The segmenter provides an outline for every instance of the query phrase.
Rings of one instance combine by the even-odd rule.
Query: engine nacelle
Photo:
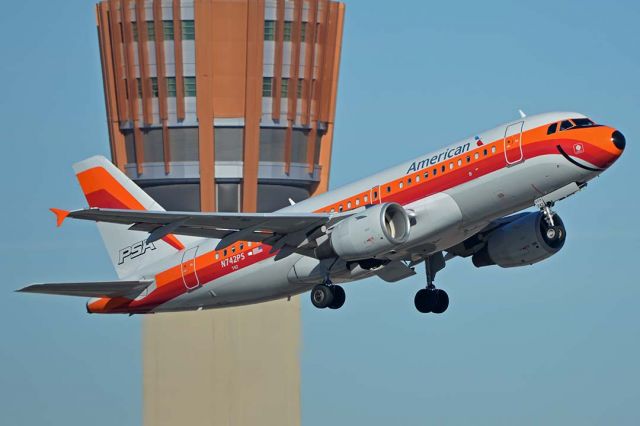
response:
[[[473,264],[477,267],[487,266],[496,264],[501,267],[507,268],[534,264],[548,258],[556,253],[563,247],[566,237],[566,231],[563,223],[559,216],[554,214],[553,218],[555,227],[552,231],[540,211],[526,215],[493,231],[488,235],[485,246],[472,257]]]
[[[392,250],[397,246],[407,241],[409,237],[410,225],[410,219],[408,214],[402,206],[396,203],[385,203],[370,207],[361,213],[357,213],[337,223],[329,235],[328,239],[316,249],[317,258],[340,257],[346,260],[358,260],[374,258]]]

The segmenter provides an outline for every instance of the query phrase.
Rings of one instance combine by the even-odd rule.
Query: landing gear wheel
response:
[[[432,312],[436,301],[433,292],[435,291],[427,289],[420,289],[416,294],[414,298],[414,303],[417,310],[422,313],[428,313]]]
[[[440,314],[444,313],[447,309],[449,304],[449,299],[448,295],[444,290],[440,289],[434,290],[435,302],[434,306],[431,311],[436,314]]]
[[[311,291],[311,299],[312,303],[315,307],[320,309],[328,307],[331,305],[334,299],[334,295],[331,288],[325,284],[319,284],[314,287]]]
[[[332,290],[333,296],[333,300],[328,307],[331,309],[338,309],[343,306],[346,298],[345,291],[341,286],[337,285],[333,285],[330,289]]]
[[[558,234],[556,227],[549,227],[546,231],[546,236],[549,240],[553,240],[557,238],[557,234]]]
[[[563,239],[564,235],[563,236],[564,231],[562,227],[558,226],[554,226],[549,228],[546,230],[546,236],[549,241],[559,241]]]

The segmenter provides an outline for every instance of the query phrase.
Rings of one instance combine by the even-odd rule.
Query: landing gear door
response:
[[[506,162],[508,166],[516,165],[524,161],[522,145],[522,132],[524,121],[520,121],[506,127],[504,138],[504,150]]]
[[[185,287],[189,290],[195,289],[200,285],[199,280],[197,273],[196,266],[196,257],[198,249],[198,245],[185,251],[183,255],[181,267],[182,276]]]

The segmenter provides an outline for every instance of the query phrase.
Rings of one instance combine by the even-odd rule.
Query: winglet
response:
[[[70,213],[70,212],[65,210],[54,208],[50,208],[50,211],[54,213],[56,216],[56,227],[60,227],[64,221]]]

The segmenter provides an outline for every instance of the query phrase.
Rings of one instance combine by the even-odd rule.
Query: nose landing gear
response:
[[[425,259],[425,265],[427,280],[427,287],[418,291],[415,296],[414,303],[417,310],[422,313],[431,313],[440,314],[445,312],[449,305],[449,299],[448,295],[444,290],[436,288],[433,282],[435,278],[436,273],[445,267],[445,260],[441,251]]]
[[[564,229],[562,225],[562,220],[558,222],[556,214],[550,209],[555,205],[554,201],[548,201],[543,198],[539,198],[534,201],[534,203],[540,210],[543,215],[546,226],[543,227],[543,234],[547,243],[553,247],[553,246],[562,242],[565,238]]]

